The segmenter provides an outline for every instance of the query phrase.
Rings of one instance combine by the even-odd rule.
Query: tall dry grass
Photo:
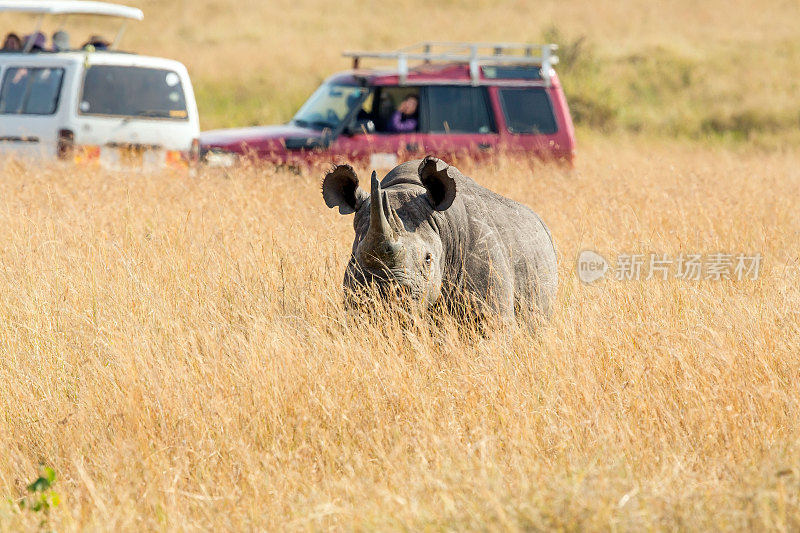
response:
[[[293,174],[260,168],[188,178],[169,174],[125,175],[60,168],[28,169],[6,162],[0,182],[0,487],[0,529],[7,531],[43,527],[59,530],[306,529],[797,529],[800,525],[800,353],[798,266],[800,155],[702,149],[687,145],[592,139],[585,143],[575,172],[507,158],[483,166],[462,161],[462,169],[485,185],[534,207],[549,224],[559,246],[561,285],[553,321],[536,335],[524,329],[468,339],[450,328],[432,335],[426,322],[404,328],[388,314],[375,322],[347,314],[340,305],[340,283],[352,236],[351,221],[325,208],[319,194],[320,172]],[[574,273],[575,255],[586,247],[612,258],[621,252],[762,252],[765,261],[759,281],[637,281],[581,285]],[[18,505],[41,462],[54,468],[60,504],[46,516]]]

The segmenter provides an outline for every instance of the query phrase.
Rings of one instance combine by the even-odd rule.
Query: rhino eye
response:
[[[426,265],[430,265],[432,262],[432,254],[429,252],[427,252],[425,256],[425,263]]]

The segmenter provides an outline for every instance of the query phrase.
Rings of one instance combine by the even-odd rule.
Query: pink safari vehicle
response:
[[[346,52],[344,56],[352,58],[354,69],[331,76],[312,95],[288,124],[208,131],[200,135],[201,149],[205,161],[212,166],[230,166],[242,157],[255,158],[277,163],[298,164],[341,159],[364,161],[377,168],[393,167],[401,160],[428,155],[477,157],[497,151],[526,154],[571,163],[575,154],[575,134],[566,99],[553,66],[559,59],[553,54],[557,46],[501,43],[453,43],[427,42],[390,52]],[[361,64],[367,59],[393,63],[390,69],[364,69]]]

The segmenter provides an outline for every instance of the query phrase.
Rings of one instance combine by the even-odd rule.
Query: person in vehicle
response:
[[[416,95],[409,95],[402,101],[392,116],[388,126],[390,132],[407,133],[416,131],[418,126],[418,106],[419,100]]]
[[[22,39],[15,33],[11,32],[6,35],[4,40],[2,50],[5,51],[17,51],[22,50]]]
[[[62,31],[56,31],[52,36],[52,49],[54,52],[65,51],[70,49],[69,36],[68,32]]]
[[[101,36],[97,35],[92,35],[86,43],[81,48],[86,49],[91,46],[96,50],[105,50],[110,47],[110,43]]]
[[[46,43],[46,37],[44,33],[40,32],[36,32],[35,34],[30,34],[25,36],[23,40],[24,42],[23,49],[32,42],[32,46],[30,47],[30,51],[44,51]]]

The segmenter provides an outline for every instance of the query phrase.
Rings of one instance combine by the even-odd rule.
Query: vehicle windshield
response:
[[[319,87],[294,116],[293,122],[299,126],[317,129],[337,129],[349,113],[361,100],[367,89],[358,86],[331,84],[324,84]]]
[[[164,69],[110,65],[93,65],[86,70],[79,108],[81,114],[182,120],[186,120],[188,116],[184,92],[179,75],[172,71]]]

